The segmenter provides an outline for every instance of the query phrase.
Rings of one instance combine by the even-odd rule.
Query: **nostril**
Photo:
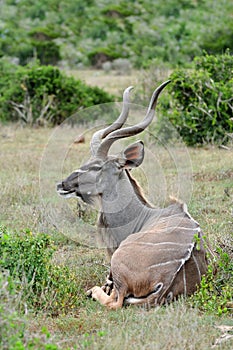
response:
[[[62,183],[58,183],[57,186],[57,190],[60,190],[63,186],[63,184]]]
[[[66,183],[68,182],[62,181],[61,184],[61,188],[62,186],[63,190],[68,190],[69,188],[68,184]]]
[[[60,181],[57,185],[57,190],[64,190],[65,188],[65,183],[63,180],[61,183]]]
[[[66,191],[70,190],[71,188],[70,184],[66,181],[62,181],[60,185],[61,189],[65,190]]]

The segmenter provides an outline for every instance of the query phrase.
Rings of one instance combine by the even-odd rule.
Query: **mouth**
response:
[[[93,202],[91,195],[91,192],[84,193],[86,194],[80,192],[77,188],[73,189],[64,189],[64,187],[62,183],[58,183],[57,186],[57,193],[63,198],[81,198],[84,202],[88,204],[92,204]]]
[[[76,197],[77,195],[76,196],[76,191],[73,189],[69,190],[65,190],[60,182],[57,186],[57,193],[61,196],[65,198]]]
[[[58,192],[57,190],[58,194],[64,198],[70,198],[77,197],[76,192],[74,191],[70,191],[58,190]]]

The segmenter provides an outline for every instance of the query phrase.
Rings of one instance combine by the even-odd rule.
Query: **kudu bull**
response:
[[[129,146],[118,156],[108,155],[110,147],[116,140],[141,133],[152,122],[155,108],[159,94],[169,82],[169,80],[158,87],[153,94],[145,118],[139,123],[133,126],[122,128],[129,113],[129,94],[131,87],[127,88],[123,95],[123,106],[121,114],[113,124],[102,130],[96,132],[92,137],[91,144],[92,158],[84,165],[75,171],[57,186],[58,193],[65,198],[72,197],[79,197],[85,202],[91,204],[97,200],[100,204],[100,213],[98,223],[98,237],[107,248],[111,257],[110,282],[112,284],[110,296],[103,287],[94,287],[89,291],[93,298],[109,308],[116,309],[128,304],[144,304],[149,306],[160,305],[170,301],[181,295],[188,295],[194,292],[207,268],[206,252],[201,230],[198,224],[188,212],[185,204],[175,201],[165,209],[154,209],[143,196],[139,186],[130,174],[130,170],[140,165],[144,157],[144,149],[143,142],[139,141]]]

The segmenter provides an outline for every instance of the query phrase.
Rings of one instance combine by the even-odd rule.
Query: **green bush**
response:
[[[0,250],[1,260],[1,267],[4,269],[9,271],[11,276],[20,278],[21,279],[25,277],[28,283],[31,283],[33,291],[37,293],[37,289],[40,289],[44,281],[48,279],[48,269],[46,265],[48,264],[52,256],[53,251],[54,251],[51,240],[48,235],[43,234],[39,234],[35,236],[28,230],[22,234],[9,234],[4,228],[1,232]]]
[[[60,55],[60,51],[59,47],[55,41],[52,40],[55,39],[60,36],[52,28],[46,27],[38,27],[32,29],[29,34],[31,38],[30,42],[33,50],[31,57],[36,56],[39,61],[41,65],[56,65],[61,58]]]
[[[122,56],[121,55],[120,50],[116,50],[118,49],[113,45],[109,45],[108,47],[102,47],[96,48],[89,53],[88,56],[89,59],[91,63],[91,65],[95,66],[97,68],[102,68],[102,64],[107,61],[113,61],[113,60],[118,58]]]
[[[47,41],[40,41],[31,39],[26,41],[16,49],[15,50],[15,54],[19,59],[19,64],[21,65],[25,65],[36,58],[40,63],[42,65],[56,65],[60,59],[60,55],[59,48],[55,42],[46,40]]]
[[[217,260],[209,265],[207,274],[203,277],[200,285],[197,291],[191,298],[191,303],[203,311],[208,313],[215,314],[220,316],[225,313],[233,314],[233,263],[232,259],[228,253],[218,246],[217,251]]]
[[[216,1],[210,0],[170,0],[164,1],[142,0],[121,0],[117,1],[109,0],[102,0],[101,4],[96,0],[73,0],[68,2],[64,0],[58,1],[51,0],[35,2],[29,0],[19,1],[3,1],[1,9],[0,44],[0,55],[20,58],[20,63],[23,64],[36,55],[45,64],[52,64],[61,57],[62,61],[74,67],[78,64],[85,65],[96,64],[100,57],[104,57],[101,48],[111,48],[106,59],[128,58],[135,68],[148,68],[154,60],[169,63],[171,67],[186,66],[192,61],[193,57],[199,55],[203,49],[212,54],[221,54],[226,48],[233,49],[233,30],[232,19],[233,5],[232,1],[220,0]],[[37,35],[37,43],[32,42],[32,33],[45,33],[44,37]],[[46,41],[45,53],[41,50],[39,41]]]
[[[19,304],[19,308],[24,310],[25,305],[34,312],[43,311],[55,316],[61,313],[65,313],[79,306],[80,300],[80,296],[78,292],[80,289],[80,284],[75,273],[66,267],[53,264],[51,260],[55,247],[50,237],[45,234],[39,234],[35,235],[28,230],[22,233],[10,233],[4,228],[0,228],[0,267],[2,271],[7,271],[11,279],[15,292],[20,293],[21,297]]]
[[[67,77],[57,68],[50,66],[41,66],[37,64],[20,67],[13,69],[5,69],[6,64],[0,61],[0,71],[2,78],[0,85],[0,120],[11,121],[15,121],[20,120],[31,125],[36,123],[40,125],[46,123],[53,125],[61,124],[65,119],[73,114],[80,109],[89,107],[94,105],[113,101],[113,97],[98,87],[90,87],[80,80],[76,80],[72,77]],[[80,122],[88,122],[94,117],[90,115],[88,120],[80,120]]]
[[[12,277],[10,276],[8,272],[0,270],[0,340],[0,350],[23,350],[30,349],[34,350],[39,349],[55,350],[59,347],[56,345],[51,343],[50,334],[45,327],[33,334],[30,332],[28,332],[27,325],[27,320],[25,316],[19,313],[17,306],[20,301],[21,297],[20,293],[17,292],[17,288]]]
[[[206,51],[210,54],[220,54],[228,49],[233,47],[233,31],[232,22],[226,22],[221,24],[223,25],[220,27],[215,28],[204,36],[203,37],[203,41],[201,45],[201,48]]]
[[[14,284],[9,274],[5,273],[0,270],[0,348],[5,350],[10,349],[15,349],[15,345],[18,341],[22,339],[22,334],[24,333],[25,325],[24,321],[19,316],[16,309],[17,299],[17,294],[15,293]]]
[[[177,69],[171,75],[172,84],[169,88],[172,93],[172,100],[170,104],[172,111],[169,117],[170,121],[175,125],[184,141],[189,145],[193,145],[202,144],[207,142],[220,143],[228,142],[228,134],[233,132],[233,122],[232,118],[233,102],[233,57],[228,53],[217,56],[205,55],[200,57],[196,57],[194,61],[194,68],[191,70]],[[168,105],[164,105],[164,109],[168,109]]]

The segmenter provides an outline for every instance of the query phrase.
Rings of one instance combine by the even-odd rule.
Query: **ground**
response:
[[[29,333],[38,333],[42,326],[46,326],[54,342],[62,349],[70,348],[75,349],[165,349],[211,349],[223,332],[217,326],[224,325],[233,326],[232,318],[225,316],[220,317],[203,314],[197,309],[191,308],[188,302],[184,300],[174,303],[168,307],[147,311],[143,309],[131,307],[116,311],[109,311],[97,303],[85,297],[85,290],[104,281],[109,264],[105,256],[104,250],[86,247],[66,238],[52,227],[41,199],[39,178],[41,161],[44,150],[53,131],[49,128],[39,129],[23,128],[17,124],[0,127],[0,167],[1,201],[0,212],[1,222],[10,228],[18,230],[28,228],[34,232],[45,231],[51,234],[58,244],[58,249],[54,257],[54,263],[66,265],[75,269],[80,279],[80,304],[79,308],[57,317],[52,317],[45,314],[29,315],[27,327]],[[232,235],[233,227],[232,219],[233,189],[233,150],[210,146],[202,148],[189,148],[188,151],[191,159],[193,176],[190,200],[188,204],[190,213],[200,224],[213,246],[227,240],[228,235]],[[78,146],[82,151],[76,153],[71,160],[74,168],[78,167],[82,161],[83,154],[88,151],[88,142]],[[215,348],[232,350],[233,341],[225,341]],[[133,85],[130,77],[126,85]],[[88,215],[95,217],[95,213],[89,211]],[[96,78],[95,85],[99,82]],[[165,172],[170,172],[168,167]]]

